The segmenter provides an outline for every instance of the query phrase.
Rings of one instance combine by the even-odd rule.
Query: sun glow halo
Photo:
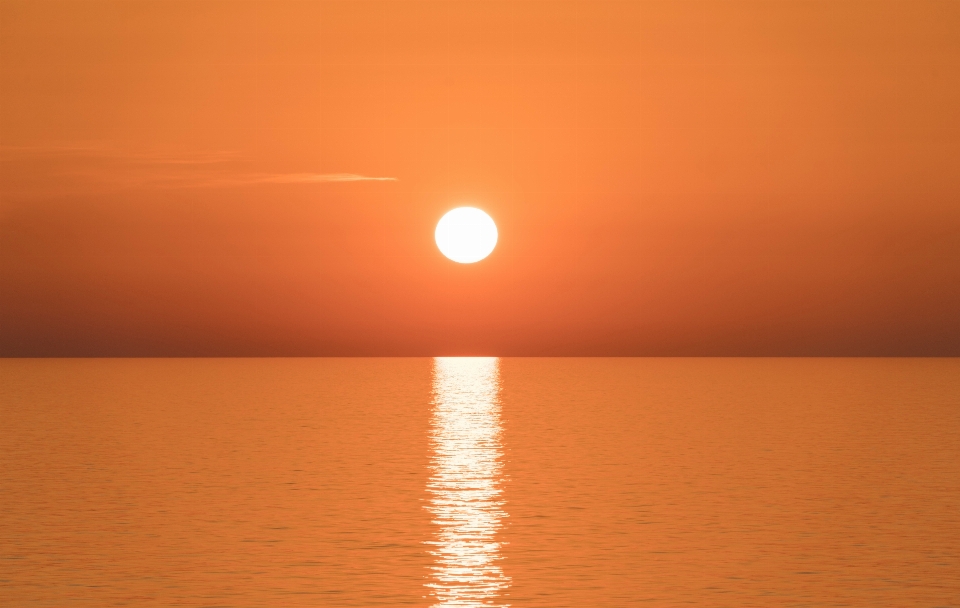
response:
[[[471,207],[460,207],[447,212],[438,222],[435,232],[435,239],[438,247],[444,256],[456,262],[465,264],[477,262],[487,257],[495,248],[498,238],[497,228],[491,217],[482,210]]]

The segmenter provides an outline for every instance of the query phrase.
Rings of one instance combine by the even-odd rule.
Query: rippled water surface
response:
[[[460,359],[0,360],[0,605],[9,606],[805,606],[960,606],[960,359]]]

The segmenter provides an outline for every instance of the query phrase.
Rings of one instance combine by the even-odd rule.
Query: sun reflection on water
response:
[[[510,606],[499,600],[511,582],[500,567],[500,543],[496,537],[506,515],[501,498],[502,447],[501,443],[499,359],[495,358],[435,358],[433,379],[434,407],[431,425],[431,476],[426,489],[431,496],[428,507],[436,527],[433,540],[428,541],[434,560],[432,579],[427,584],[436,600],[434,607]]]

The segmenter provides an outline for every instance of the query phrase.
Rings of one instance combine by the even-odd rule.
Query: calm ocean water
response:
[[[690,606],[960,606],[960,359],[473,359],[0,360],[0,605],[9,606]]]

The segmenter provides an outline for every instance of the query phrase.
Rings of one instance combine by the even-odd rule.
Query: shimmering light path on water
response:
[[[960,583],[960,359],[425,359],[0,360],[0,606],[63,608],[117,606],[237,607],[506,606],[521,608],[591,607],[958,606]]]
[[[509,585],[509,578],[503,574],[500,564],[500,543],[497,538],[505,514],[501,495],[502,455],[499,392],[500,386],[498,358],[437,358],[434,362],[434,413],[431,425],[432,473],[427,489],[431,496],[428,508],[438,529],[434,540],[429,541],[435,561],[432,579],[428,584],[437,599],[436,607],[456,607],[503,606],[498,600]]]

